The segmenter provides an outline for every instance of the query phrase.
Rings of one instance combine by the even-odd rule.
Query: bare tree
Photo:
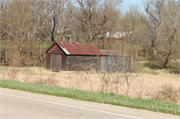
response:
[[[163,9],[162,9],[165,3],[165,0],[147,0],[144,4],[145,10],[148,15],[147,27],[148,31],[150,43],[151,43],[151,47],[153,51],[154,56],[158,55],[157,54],[157,51],[156,44],[158,36],[158,29],[162,22],[161,20]]]
[[[66,0],[48,0],[50,1],[44,0],[40,0],[36,2],[37,11],[36,9],[35,13],[40,17],[39,22],[40,25],[39,29],[40,33],[44,31],[52,42],[55,42],[55,40],[57,29],[61,25],[61,20],[62,20],[66,5],[67,5],[68,1]]]
[[[162,22],[163,20],[162,27],[162,31],[166,39],[164,39],[168,41],[168,45],[167,46],[165,60],[163,64],[163,68],[165,68],[168,62],[170,57],[172,54],[177,52],[176,48],[175,48],[179,41],[178,33],[180,29],[180,24],[179,20],[180,18],[180,14],[179,10],[180,12],[179,6],[175,0],[167,0],[167,2],[165,6],[164,7],[164,12],[162,14]]]
[[[30,48],[29,44],[34,35],[36,28],[31,24],[34,23],[30,20],[32,20],[31,6],[33,3],[33,1],[23,1],[19,0],[9,1],[7,0],[3,5],[3,7],[1,7],[2,13],[3,18],[1,19],[2,27],[1,34],[3,42],[1,43],[3,44],[6,51],[6,59],[10,61],[12,65],[24,65],[26,61],[24,59],[27,54],[29,48]]]
[[[149,38],[151,42],[151,46],[153,50],[155,57],[157,54],[157,49],[156,47],[158,42],[159,44],[157,45],[161,48],[159,54],[163,56],[163,58],[162,68],[165,68],[169,60],[170,56],[176,52],[177,51],[175,47],[178,43],[179,19],[179,12],[178,1],[174,0],[150,0],[145,3],[145,8],[147,13],[149,17],[147,25],[148,30]]]
[[[100,31],[106,23],[110,20],[112,16],[111,14],[116,13],[117,16],[119,11],[117,7],[118,6],[119,6],[122,1],[120,0],[112,0],[114,1],[106,0],[76,0],[77,4],[78,4],[79,8],[77,8],[77,11],[74,11],[74,9],[71,9],[72,7],[69,9],[69,13],[71,13],[71,15],[80,21],[83,27],[85,27],[84,31],[85,30],[86,30],[89,42],[93,42],[97,35],[99,35]]]
[[[45,49],[43,46],[44,42],[40,39],[37,39],[39,26],[38,18],[39,18],[35,12],[37,10],[38,6],[36,6],[35,1],[13,0],[15,1],[7,0],[5,2],[4,0],[1,9],[1,15],[3,16],[1,19],[1,24],[2,28],[1,33],[2,42],[3,60],[10,62],[9,63],[9,65],[14,66],[35,66],[41,63],[45,58]]]
[[[145,24],[145,18],[144,14],[139,12],[138,7],[139,6],[130,6],[129,11],[126,12],[124,17],[120,22],[121,26],[121,30],[125,33],[124,39],[126,40],[126,47],[131,48],[131,50],[130,55],[131,55],[135,56],[135,60],[138,56],[138,54],[139,50],[143,47],[142,46],[146,44],[147,34],[147,32]],[[133,49],[134,52],[132,52],[132,47]]]

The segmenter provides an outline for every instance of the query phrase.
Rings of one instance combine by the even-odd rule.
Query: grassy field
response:
[[[35,93],[39,93],[49,95],[64,97],[66,97],[80,100],[89,101],[101,103],[110,104],[120,106],[128,107],[132,108],[141,109],[159,112],[177,115],[180,115],[180,109],[178,104],[167,102],[160,101],[156,101],[152,99],[132,98],[121,95],[117,95],[113,93],[106,93],[102,92],[102,91],[97,93],[90,91],[85,91],[72,89],[59,87],[57,86],[53,86],[43,85],[31,83],[23,83],[18,81],[4,80],[0,80],[0,87],[5,88],[15,89],[20,90],[27,91]]]
[[[105,73],[107,74],[102,73],[98,73],[90,71],[90,72],[65,71],[57,72],[53,72],[44,68],[40,67],[0,67],[0,75],[1,79],[8,80],[15,80],[20,82],[33,83],[63,87],[73,89],[89,91],[98,92],[103,91],[106,93],[113,93],[121,95],[127,95],[127,90],[128,88],[126,83],[123,83],[124,79],[124,73]],[[134,79],[129,87],[129,92],[128,96],[132,98],[154,99],[159,100],[167,101],[175,103],[180,104],[179,98],[180,90],[180,84],[179,75],[177,74],[171,74],[166,70],[157,70],[148,68],[142,65],[141,66],[142,62],[135,71],[130,78]],[[165,91],[164,95],[160,94],[159,93],[163,91],[164,93]],[[120,81],[117,84],[116,81]],[[169,95],[171,95],[171,98],[169,98]],[[168,88],[163,88],[164,86]],[[133,77],[136,76],[135,78]],[[171,87],[168,86],[173,86]]]

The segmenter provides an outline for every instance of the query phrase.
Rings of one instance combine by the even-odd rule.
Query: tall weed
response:
[[[154,97],[155,100],[159,100],[171,102],[177,103],[179,101],[179,97],[178,90],[176,89],[171,85],[164,85],[163,87],[162,85],[162,90],[157,93]]]

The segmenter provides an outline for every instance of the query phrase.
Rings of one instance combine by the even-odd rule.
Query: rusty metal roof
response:
[[[94,44],[90,43],[86,43],[72,42],[56,42],[59,46],[66,54],[67,55],[105,55],[97,48],[96,48]]]

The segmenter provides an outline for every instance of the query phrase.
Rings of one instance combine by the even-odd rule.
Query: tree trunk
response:
[[[136,48],[135,53],[135,59],[137,59],[139,50],[139,48]]]
[[[168,54],[165,60],[165,62],[163,66],[163,68],[165,68],[169,60],[169,58],[171,54],[171,51],[173,50],[170,49]]]
[[[88,24],[89,37],[89,41],[87,42],[91,42],[93,37],[92,36],[90,24]]]
[[[55,42],[54,34],[55,30],[56,22],[55,24],[56,20],[55,22],[55,17],[53,17],[53,24],[54,22],[53,27],[51,37],[51,41],[54,42]]]
[[[155,57],[157,54],[157,52],[154,46],[152,46],[153,54]]]

